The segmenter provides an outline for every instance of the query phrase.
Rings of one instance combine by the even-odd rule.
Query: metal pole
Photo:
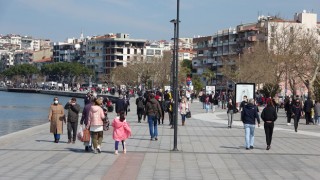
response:
[[[177,0],[177,10],[176,27],[176,31],[175,56],[175,80],[174,99],[174,146],[173,151],[178,151],[177,144],[178,123],[178,102],[179,104],[178,95],[178,66],[179,66],[178,62],[179,38],[179,21],[180,23],[179,16],[179,12],[180,0]]]

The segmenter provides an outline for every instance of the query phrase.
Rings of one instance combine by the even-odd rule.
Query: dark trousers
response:
[[[160,124],[162,120],[162,125],[164,121],[164,111],[162,111],[162,117],[161,118],[159,117],[157,121],[158,121],[158,124]]]
[[[173,112],[168,112],[169,117],[170,125],[173,125]]]
[[[119,141],[115,141],[115,150],[118,150]],[[124,145],[124,140],[120,141],[122,142],[123,151],[125,147]]]
[[[77,130],[78,122],[68,122],[67,124],[68,138],[70,141],[72,137],[72,139],[74,141],[76,140],[76,136]],[[71,135],[71,134],[72,130],[73,132],[72,136]]]
[[[311,119],[311,112],[305,112],[306,125],[307,124],[311,123],[309,122],[313,123],[313,121]]]
[[[294,126],[295,130],[297,130],[300,118],[300,117],[295,116],[294,119]]]
[[[274,127],[274,123],[273,122],[271,123],[266,123],[265,121],[264,126],[264,127],[266,138],[267,147],[268,146],[272,145],[271,144],[273,132]]]
[[[291,123],[292,113],[287,113],[287,123]]]
[[[139,112],[137,113],[138,117],[138,122],[141,122],[142,117],[143,113],[141,112]]]

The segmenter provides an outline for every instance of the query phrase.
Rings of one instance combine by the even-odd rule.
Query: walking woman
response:
[[[230,128],[232,128],[233,116],[234,112],[235,114],[235,108],[236,108],[231,98],[230,98],[227,105],[227,109],[228,121],[228,128],[232,129]]]
[[[66,124],[64,112],[64,108],[60,103],[59,105],[58,97],[54,97],[53,101],[55,102],[50,106],[48,118],[50,123],[50,133],[53,133],[54,135],[55,143],[58,143],[60,139],[60,134],[64,133],[63,132],[63,122],[65,122]]]
[[[103,121],[105,118],[105,114],[103,110],[100,106],[102,105],[102,99],[98,98],[94,100],[94,105],[92,105],[89,112],[87,129],[90,129],[90,131],[92,135],[92,141],[94,149],[94,153],[101,153],[101,145],[103,138]]]
[[[268,101],[266,108],[264,108],[261,114],[261,118],[264,122],[264,126],[266,138],[267,147],[266,150],[269,150],[271,148],[272,134],[273,136],[274,122],[276,121],[277,117],[277,113],[272,101]]]
[[[183,95],[180,103],[179,108],[179,109],[182,119],[182,126],[186,125],[185,124],[185,122],[187,111],[189,111],[189,106],[188,102],[187,102],[185,97]]]
[[[292,111],[294,115],[294,124],[295,132],[297,132],[298,124],[300,119],[303,114],[303,111],[301,106],[300,101],[298,98],[295,103],[292,107]]]

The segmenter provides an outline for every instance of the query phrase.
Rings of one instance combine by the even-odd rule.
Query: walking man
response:
[[[67,127],[68,135],[68,144],[72,143],[71,142],[71,140],[73,144],[75,143],[77,130],[78,124],[79,113],[80,109],[80,105],[76,103],[76,98],[74,97],[72,97],[69,102],[67,102],[64,108],[67,110],[68,110]],[[71,138],[71,132],[73,133]]]
[[[254,133],[256,121],[256,119],[258,123],[258,127],[260,127],[260,119],[258,113],[257,108],[254,104],[254,99],[250,99],[247,105],[245,105],[242,112],[241,113],[241,120],[242,120],[244,124],[245,134],[245,142],[246,150],[249,150],[254,148]]]

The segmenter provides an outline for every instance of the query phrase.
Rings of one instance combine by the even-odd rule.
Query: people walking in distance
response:
[[[165,106],[165,102],[163,101],[161,96],[159,97],[158,98],[158,102],[160,105],[161,109],[162,117],[159,117],[158,122],[158,124],[159,126],[161,122],[163,125],[164,121],[164,117],[165,113],[164,115],[165,111],[164,110]]]
[[[179,106],[179,110],[181,115],[182,121],[182,126],[186,125],[185,124],[186,115],[189,110],[189,104],[184,96],[183,95]]]
[[[313,120],[312,122],[311,113],[312,109],[314,106],[314,105],[310,97],[308,97],[306,101],[304,103],[303,110],[305,114],[306,124],[306,125],[310,125],[308,124],[312,123],[314,124]]]
[[[50,123],[50,133],[53,133],[54,135],[55,143],[58,143],[60,139],[60,134],[64,133],[63,132],[63,122],[65,122],[66,124],[64,110],[63,106],[59,103],[58,97],[54,97],[53,101],[54,103],[50,105],[48,118]]]
[[[295,132],[297,132],[299,120],[300,120],[301,116],[303,116],[303,112],[301,106],[299,98],[298,100],[297,98],[295,103],[292,107],[292,112],[294,115],[293,120],[294,118],[294,126]]]
[[[275,104],[274,105],[277,113],[278,113],[280,104],[280,101],[278,96],[277,96],[273,98],[273,100]]]
[[[127,116],[128,111],[130,111],[130,99],[129,95],[125,95],[124,97],[125,107],[125,113]]]
[[[117,100],[115,104],[115,107],[116,111],[118,117],[120,115],[118,114],[122,111],[126,112],[126,106],[125,101],[123,95],[120,95],[118,100]]]
[[[225,92],[222,92],[221,98],[222,108],[222,109],[226,109],[226,106],[227,96]]]
[[[86,97],[84,99],[84,104],[86,105],[92,102],[90,101],[92,96],[92,95],[89,91],[86,95]]]
[[[250,99],[247,105],[245,105],[242,112],[241,113],[241,119],[244,124],[245,134],[245,145],[247,150],[253,149],[254,147],[254,133],[256,121],[256,119],[258,123],[258,127],[260,127],[260,119],[257,110],[257,108],[254,103],[254,99]]]
[[[287,100],[284,105],[285,110],[287,118],[287,125],[289,126],[291,125],[292,111],[293,102],[291,98]]]
[[[231,100],[233,99],[229,99],[227,106],[227,110],[228,122],[228,128],[232,129],[230,128],[232,128],[233,116],[235,112],[236,108],[235,103]]]
[[[80,125],[84,125],[83,124],[86,126],[88,125],[89,113],[92,105],[94,105],[94,99],[96,98],[92,97],[91,97],[90,101],[91,102],[86,105],[85,106],[82,112],[82,116],[80,121]],[[84,142],[85,150],[87,152],[91,150],[92,146],[92,132],[91,135],[90,141],[88,141]]]
[[[72,142],[74,144],[76,140],[76,136],[77,132],[78,122],[80,109],[80,105],[78,103],[77,105],[76,98],[74,97],[72,97],[66,104],[64,108],[67,110],[68,110],[67,122],[68,140],[68,144],[70,144]],[[72,135],[71,137],[71,133],[72,131]]]
[[[317,100],[314,107],[314,115],[315,123],[316,125],[320,125],[320,104],[319,100]]]
[[[102,105],[102,101],[100,98],[96,98],[94,101],[94,105],[91,106],[89,113],[88,120],[87,129],[90,129],[90,131],[92,134],[92,141],[94,149],[94,153],[101,153],[101,145],[103,138],[103,121],[105,117],[105,115],[102,108],[100,106]]]
[[[173,99],[171,99],[166,105],[167,110],[169,118],[169,124],[171,127],[172,129],[174,127],[173,116]]]
[[[162,117],[161,110],[161,108],[158,102],[154,97],[155,97],[153,93],[150,93],[149,96],[148,100],[146,104],[144,117],[144,121],[147,115],[148,116],[149,132],[150,132],[151,140],[158,140],[158,130],[157,117]]]
[[[204,100],[206,112],[207,114],[209,112],[210,104],[209,95],[207,95],[209,94],[205,95],[205,100]]]
[[[277,117],[277,113],[272,101],[268,101],[266,108],[264,108],[261,114],[261,118],[264,122],[264,127],[266,138],[267,147],[266,150],[269,150],[271,148],[272,134],[273,136],[274,122],[276,121]]]
[[[113,138],[115,141],[115,153],[117,156],[118,152],[118,147],[120,141],[122,144],[123,149],[123,153],[126,153],[126,149],[125,140],[129,138],[131,135],[131,129],[129,125],[126,120],[124,112],[120,112],[120,116],[115,118],[114,119],[112,123],[113,131]]]
[[[137,111],[138,119],[138,123],[141,123],[142,115],[144,114],[145,106],[145,101],[142,95],[138,95],[140,96],[136,99]]]

